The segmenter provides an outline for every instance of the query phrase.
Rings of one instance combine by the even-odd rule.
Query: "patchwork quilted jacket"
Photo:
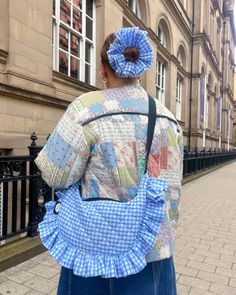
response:
[[[72,102],[57,125],[46,144],[36,159],[36,163],[42,173],[43,179],[52,187],[59,189],[67,188],[80,181],[82,198],[108,198],[125,202],[134,198],[145,169],[145,163],[148,115],[148,97],[146,92],[139,84],[128,84],[122,87],[90,92],[82,95]],[[168,195],[165,205],[165,216],[160,231],[153,248],[146,258],[147,262],[168,258],[173,255],[176,231],[179,214],[179,203],[181,192],[183,145],[183,138],[181,129],[170,111],[156,100],[157,117],[152,145],[148,165],[149,176],[169,180]]]

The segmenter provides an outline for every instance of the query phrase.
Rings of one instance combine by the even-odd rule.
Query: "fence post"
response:
[[[43,219],[45,212],[45,203],[52,199],[52,189],[42,180],[41,173],[37,167],[34,161],[40,151],[41,151],[42,147],[36,145],[37,135],[33,132],[30,138],[31,138],[32,142],[30,146],[28,147],[31,158],[30,165],[30,172],[29,195],[29,213],[28,236],[32,237],[37,235],[38,229],[38,225]]]
[[[29,211],[28,236],[32,237],[37,235],[38,217],[37,219],[38,208],[37,203],[38,195],[37,197],[38,191],[38,187],[37,189],[39,179],[37,175],[39,171],[34,161],[36,158],[39,151],[38,146],[37,148],[36,142],[38,138],[34,131],[30,138],[32,141],[30,146],[28,147],[30,156],[31,156],[29,171],[30,176],[29,185]]]

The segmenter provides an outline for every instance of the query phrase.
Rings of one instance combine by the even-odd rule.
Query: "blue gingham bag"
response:
[[[77,184],[63,191],[58,192],[58,202],[52,201],[46,204],[46,213],[43,221],[39,225],[40,235],[42,242],[59,264],[67,268],[72,269],[74,274],[85,277],[101,276],[106,278],[117,277],[124,277],[141,271],[146,265],[145,256],[152,248],[156,240],[163,219],[166,195],[168,187],[167,180],[149,177],[147,172],[141,180],[137,194],[131,201],[125,202],[119,202],[112,200],[85,201],[81,197],[79,188]],[[150,148],[147,148],[147,157],[149,156]],[[150,125],[148,125],[148,135],[150,132]],[[150,136],[147,137],[150,145]],[[152,130],[155,125],[155,119],[153,125]],[[151,140],[152,142],[153,130]]]

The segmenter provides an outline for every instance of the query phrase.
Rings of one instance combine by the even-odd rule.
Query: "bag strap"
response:
[[[154,99],[152,96],[148,95],[149,105],[148,123],[147,135],[146,152],[146,157],[145,174],[147,171],[147,165],[150,153],[152,143],[154,132],[156,120],[156,104]]]

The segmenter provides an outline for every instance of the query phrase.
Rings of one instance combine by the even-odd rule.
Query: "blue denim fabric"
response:
[[[145,295],[177,295],[175,273],[173,258],[172,258],[150,263],[139,273],[122,278],[115,278],[107,279],[99,277],[84,278],[73,274],[72,270],[63,267],[62,266],[57,295]]]

